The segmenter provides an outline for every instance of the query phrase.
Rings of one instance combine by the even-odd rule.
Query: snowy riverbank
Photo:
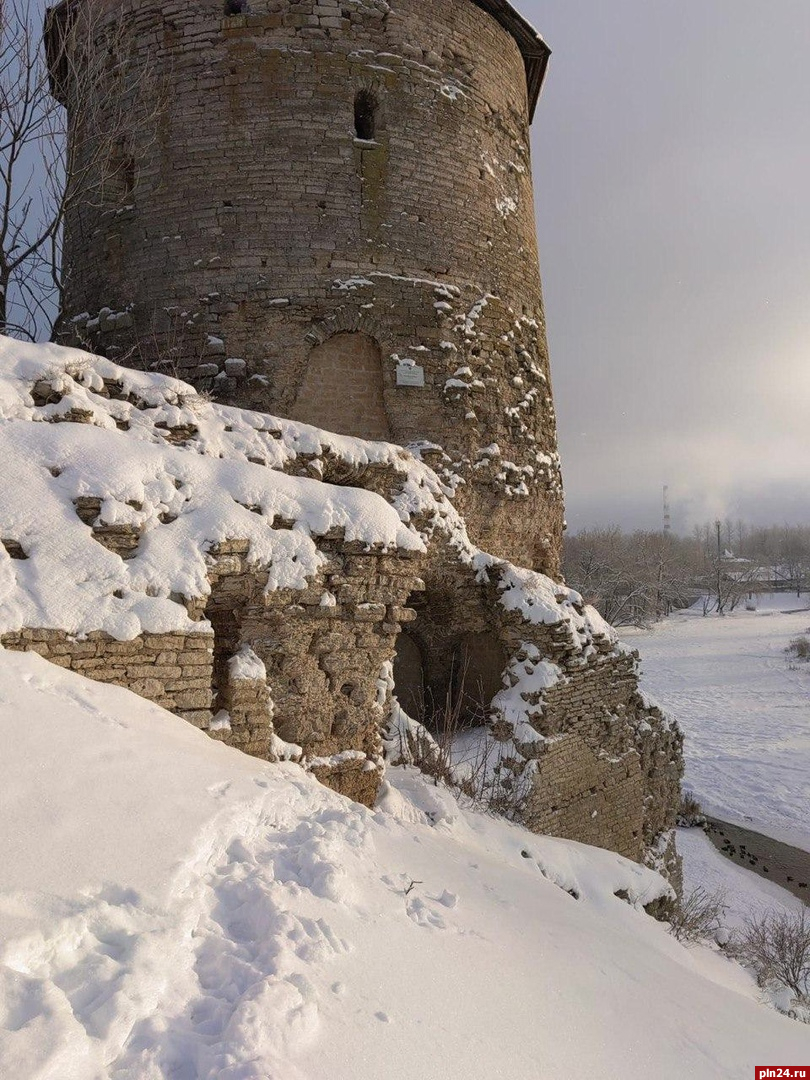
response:
[[[791,661],[784,650],[790,641],[810,628],[810,598],[778,594],[759,598],[757,612],[740,610],[724,617],[702,616],[699,607],[675,614],[647,631],[623,629],[621,637],[641,654],[642,687],[678,720],[685,734],[686,787],[692,790],[707,812],[810,851],[810,663]]]

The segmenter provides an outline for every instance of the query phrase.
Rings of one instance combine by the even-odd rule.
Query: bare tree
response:
[[[0,331],[28,339],[49,335],[59,313],[66,280],[72,268],[64,262],[62,243],[65,218],[78,203],[101,212],[113,210],[132,197],[134,180],[133,142],[137,132],[142,150],[144,133],[153,131],[164,97],[149,60],[135,52],[121,13],[104,6],[103,0],[66,0],[45,14],[44,35],[37,10],[24,0],[3,0],[0,21]]]
[[[768,574],[761,559],[753,552],[748,556],[735,555],[722,544],[721,522],[717,520],[713,525],[708,524],[694,530],[694,543],[700,566],[694,580],[702,595],[702,607],[704,616],[714,612],[720,615],[732,612],[745,600],[764,590],[768,583]]]
[[[670,933],[680,941],[687,943],[691,943],[713,939],[723,928],[727,907],[725,896],[722,892],[713,893],[701,887],[697,887],[683,896],[669,918],[670,926]]]
[[[810,546],[807,535],[807,530],[785,526],[781,539],[781,558],[783,575],[798,597],[806,586],[810,564]]]
[[[806,908],[793,912],[767,912],[761,916],[749,918],[744,926],[740,940],[735,943],[735,950],[742,960],[753,968],[761,985],[782,984],[797,998],[806,1000],[810,990],[810,915]]]
[[[693,581],[696,572],[693,562],[694,547],[691,542],[666,533],[638,531],[626,535],[616,527],[606,529],[591,529],[566,538],[564,546],[564,568],[567,581],[584,596],[586,602],[594,604],[606,619],[616,625],[643,625],[663,617],[676,608],[687,606],[693,598]]]
[[[47,166],[60,136],[60,106],[50,95],[47,69],[31,13],[16,1],[3,4],[0,31],[0,192],[0,331],[30,337],[30,329],[53,300],[42,271],[45,253],[51,250],[61,223],[49,202],[49,193],[43,186],[49,171]]]
[[[715,521],[696,526],[689,538],[662,532],[640,531],[625,533],[617,527],[592,529],[564,537],[564,569],[566,580],[615,625],[645,625],[695,601],[702,596],[703,614],[728,614],[760,592],[791,589],[799,595],[810,587],[810,525],[791,525],[751,528],[741,521],[734,523]],[[738,540],[740,546],[733,550],[724,544],[724,537]]]

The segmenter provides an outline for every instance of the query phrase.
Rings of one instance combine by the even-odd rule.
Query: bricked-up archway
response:
[[[308,423],[336,433],[378,440],[391,440],[392,436],[384,406],[383,381],[380,350],[373,338],[361,332],[340,332],[313,348],[290,418]]]

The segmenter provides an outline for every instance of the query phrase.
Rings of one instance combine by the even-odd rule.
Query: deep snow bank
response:
[[[18,1080],[269,1080],[353,1080],[503,1077],[513,1080],[588,1076],[712,1080],[752,1075],[754,1063],[810,1059],[810,1030],[764,1008],[749,978],[718,954],[682,947],[640,910],[613,895],[622,889],[640,905],[667,888],[655,874],[612,853],[531,834],[508,823],[462,812],[448,795],[409,770],[394,770],[374,813],[343,800],[292,766],[263,764],[216,743],[177,718],[130,694],[51,667],[36,655],[0,653],[0,821],[0,1075]]]

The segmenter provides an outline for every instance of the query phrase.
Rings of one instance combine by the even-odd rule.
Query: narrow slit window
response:
[[[377,114],[377,102],[375,96],[369,91],[364,89],[357,92],[354,104],[354,121],[356,137],[361,140],[372,141],[375,137]]]
[[[120,204],[131,202],[134,195],[136,176],[136,167],[134,157],[120,140],[112,148],[105,164],[104,189],[103,193],[105,200],[111,204]]]
[[[123,162],[122,167],[122,179],[125,198],[129,198],[134,194],[135,184],[135,159],[131,156],[127,156]]]

